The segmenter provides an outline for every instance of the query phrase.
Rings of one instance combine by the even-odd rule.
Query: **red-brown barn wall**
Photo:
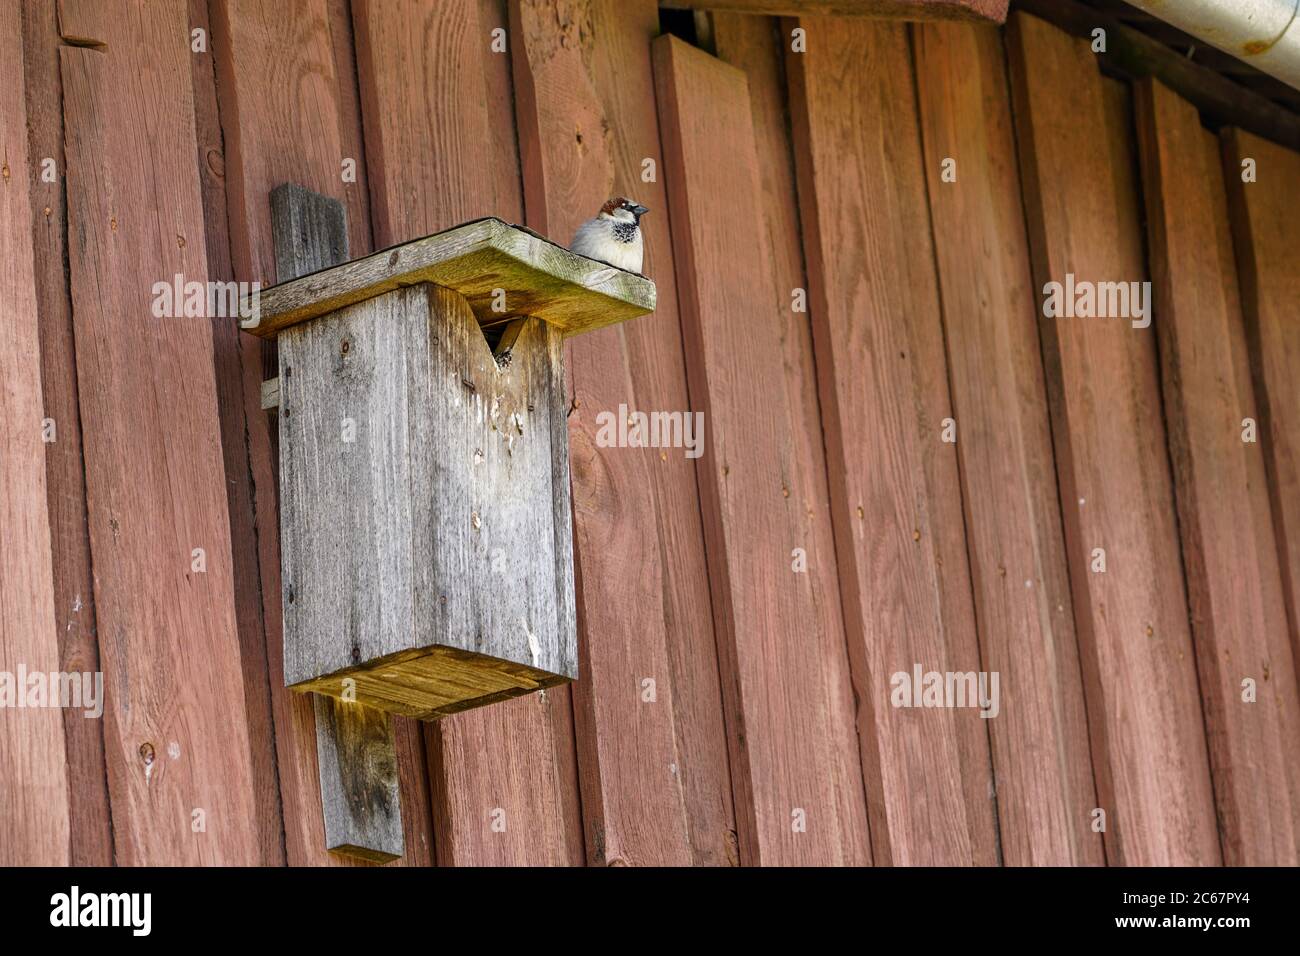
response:
[[[1300,780],[1286,771],[1300,723],[1295,663],[1297,558],[1295,384],[1300,348],[1296,265],[1275,253],[1300,239],[1281,199],[1300,156],[1247,134],[1224,131],[1222,153],[1176,93],[1103,79],[1086,44],[1019,13],[1007,27],[715,14],[707,52],[660,34],[654,0],[298,0],[272,8],[252,0],[27,0],[0,11],[1,329],[6,340],[0,490],[0,669],[103,670],[106,718],[0,708],[0,862],[341,864],[323,845],[312,706],[282,683],[276,421],[259,407],[275,348],[209,319],[153,319],[150,286],[169,277],[275,282],[268,191],[291,180],[344,202],[353,256],[489,214],[565,238],[612,193],[647,203],[647,273],[658,282],[658,314],[572,340],[566,354],[574,402],[570,423],[581,672],[578,684],[430,723],[396,722],[408,864],[1295,863],[1300,855]],[[1070,272],[1085,280],[1155,280],[1155,323],[1042,317],[1040,288]],[[892,674],[923,670],[999,672],[1001,713],[891,706]],[[705,413],[705,450],[601,447],[597,415],[628,410]],[[1258,182],[1239,182],[1246,156],[1258,159]],[[1259,442],[1241,441],[1242,418],[1258,420]]]

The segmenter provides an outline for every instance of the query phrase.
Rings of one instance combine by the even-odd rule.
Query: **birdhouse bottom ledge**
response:
[[[312,692],[368,705],[387,712],[422,720],[430,720],[568,682],[570,678],[512,662],[447,646],[436,646],[402,651],[352,667],[328,676],[292,685],[290,689],[301,692]]]

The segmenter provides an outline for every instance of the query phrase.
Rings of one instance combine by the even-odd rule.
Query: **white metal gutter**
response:
[[[1296,89],[1300,89],[1300,0],[1126,0],[1132,5],[1280,80]]]

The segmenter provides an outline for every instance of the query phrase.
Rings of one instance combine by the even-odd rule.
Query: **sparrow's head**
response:
[[[648,212],[647,208],[626,197],[615,197],[607,201],[601,209],[600,216],[620,221],[637,223],[642,215]]]

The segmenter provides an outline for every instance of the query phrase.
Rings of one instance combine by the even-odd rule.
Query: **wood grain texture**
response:
[[[1217,140],[1201,126],[1197,109],[1154,80],[1146,80],[1136,88],[1136,108],[1164,394],[1193,632],[1225,866],[1296,865],[1300,851],[1300,763],[1293,758],[1300,735],[1300,709],[1262,453],[1259,443],[1243,442],[1243,418],[1258,422]],[[1258,699],[1243,701],[1243,682],[1254,680]]]
[[[100,672],[93,595],[93,587],[70,294],[65,270],[67,219],[64,185],[62,94],[58,60],[59,40],[56,6],[43,0],[27,0],[22,8],[23,53],[33,226],[32,230],[44,414],[55,423],[56,440],[44,446],[56,624],[59,637],[61,671]],[[86,720],[79,711],[69,709],[62,713],[68,770],[71,864],[105,866],[113,863],[111,820],[104,753],[104,720]],[[56,162],[56,181],[47,182],[35,172],[47,157]]]
[[[228,511],[230,518],[236,619],[241,651],[241,667],[250,726],[259,729],[273,727],[273,710],[259,567],[253,475],[244,392],[242,335],[234,322],[214,320],[212,328],[217,397]],[[221,123],[217,96],[216,59],[210,41],[206,52],[191,51],[190,63],[194,91],[198,173],[201,187],[209,278],[218,281],[233,281],[234,273],[231,261]],[[259,836],[266,866],[285,864],[284,828],[274,732],[250,733],[254,777],[270,784],[257,787]],[[208,3],[204,0],[187,0],[190,29],[203,29],[212,40]]]
[[[486,215],[519,222],[518,162],[513,152],[485,153],[485,143],[510,143],[510,116],[463,106],[488,102],[490,89],[499,98],[500,67],[489,47],[493,8],[480,0],[453,0],[435,5],[368,0],[352,6],[376,245],[383,247],[425,236]],[[569,864],[582,862],[570,695],[566,688],[555,689],[449,717],[426,729],[439,864]]]
[[[857,16],[880,19],[985,21],[1002,24],[1006,18],[1010,0],[666,0],[663,5],[668,7],[701,9],[742,14],[761,14],[785,16],[833,15],[838,16]]]
[[[282,521],[286,682],[323,691],[349,668],[404,655],[368,672],[356,687],[358,699],[383,709],[390,698],[423,719],[471,706],[477,698],[497,698],[576,676],[576,654],[566,445],[552,445],[552,416],[566,413],[559,338],[546,324],[531,319],[516,341],[507,367],[499,367],[461,296],[423,283],[380,296],[284,332],[280,336]],[[420,659],[409,653],[437,646],[462,651],[455,671],[445,657]],[[470,653],[520,666],[503,669],[483,660],[483,674],[475,675]],[[382,681],[397,685],[385,695]]]
[[[1295,370],[1300,367],[1300,271],[1289,252],[1300,240],[1300,226],[1288,201],[1300,176],[1300,155],[1244,131],[1229,129],[1222,134],[1224,173],[1260,428],[1260,445],[1264,460],[1292,644],[1292,661],[1300,661],[1300,414],[1300,379]],[[1256,162],[1256,182],[1242,182],[1243,161],[1248,158]]]
[[[780,378],[783,361],[778,326],[787,319],[786,309],[778,309],[765,249],[760,182],[748,86],[742,72],[675,38],[656,39],[653,49],[690,383],[710,432],[700,467],[715,615],[728,683],[733,768],[742,860],[757,864],[863,864],[871,858],[847,657],[838,615],[817,617],[811,581],[835,581],[833,553],[809,553],[807,571],[798,571],[795,548],[806,550],[812,536],[803,504],[810,491],[796,484],[794,436],[797,412],[783,395],[772,396],[768,383]],[[823,498],[813,517],[828,526],[830,516]]]
[[[367,705],[360,694],[343,701],[315,700],[316,745],[326,849],[370,862],[383,864],[401,857],[404,849],[399,771],[391,718]],[[342,202],[288,182],[272,189],[270,197],[277,277],[298,276],[347,261],[349,245],[346,212]],[[338,634],[340,617],[323,623],[312,638],[319,640]],[[291,441],[281,442],[281,458],[290,458],[294,449]],[[286,642],[301,637],[286,627]],[[282,480],[288,479],[293,469],[281,467]]]
[[[602,447],[596,440],[600,418],[638,410],[691,412],[686,386],[650,59],[650,42],[658,32],[658,11],[653,1],[577,3],[514,2],[510,4],[520,145],[530,226],[564,241],[612,195],[632,195],[653,211],[641,221],[646,245],[646,271],[657,283],[656,316],[572,340],[566,353],[575,406],[569,419],[579,590],[581,678],[575,688],[584,819],[590,861],[597,864],[734,864],[739,860],[694,462],[680,449]],[[649,182],[641,175],[645,159],[656,165]],[[644,698],[651,680],[655,699]]]
[[[775,314],[784,318],[776,323],[786,401],[794,413],[791,501],[801,524],[799,534],[809,555],[819,555],[818,564],[834,565],[834,532],[829,515],[829,492],[811,327],[807,311],[793,312],[794,289],[807,289],[792,145],[787,117],[786,82],[782,52],[784,36],[778,19],[719,12],[711,16],[717,56],[745,72],[749,88],[765,229],[762,234],[772,271]],[[834,574],[808,574],[807,583],[812,604],[811,620],[827,633],[845,633],[837,567]],[[837,657],[828,649],[831,661]]]
[[[522,665],[534,681],[552,683],[551,677],[573,679],[578,673],[567,435],[564,430],[567,408],[560,335],[550,324],[531,318],[513,330],[508,359],[497,363],[463,297],[448,290],[431,287],[425,333],[431,341],[427,350],[407,352],[414,408],[422,410],[412,434],[415,489],[429,489],[428,496],[416,492],[415,522],[420,558],[428,576],[417,593],[416,620],[435,622],[436,643]]]
[[[426,281],[456,291],[467,299],[480,324],[497,325],[518,317],[536,316],[570,336],[654,312],[656,295],[653,281],[575,254],[527,230],[491,217],[457,226],[261,292],[258,297],[259,315],[243,321],[244,329],[268,339],[293,326],[379,294]]]
[[[1100,808],[1107,812],[1106,851],[1111,865],[1215,865],[1221,858],[1179,550],[1157,375],[1154,328],[1134,329],[1129,319],[1040,319],[1067,545]],[[1032,259],[1037,289],[1072,273],[1082,281],[1145,281],[1133,156],[1124,102],[1117,90],[1105,88],[1088,45],[1035,18],[1016,14],[1008,29],[1008,50]],[[1106,572],[1092,572],[1095,548],[1105,549]]]
[[[272,189],[269,197],[272,220],[272,235],[277,281],[282,283],[346,263],[350,260],[346,211],[342,202],[304,188],[297,183],[284,183]]]
[[[1101,838],[1091,827],[1091,810],[1097,806],[1036,316],[1003,51],[998,31],[964,24],[926,24],[913,27],[920,115],[941,293],[974,594],[984,667],[1000,673],[1004,696],[999,716],[989,722],[997,788],[1001,852],[1007,865],[1100,865],[1105,863]],[[955,181],[943,181],[944,161],[955,161]]]
[[[186,6],[179,2],[121,9],[70,0],[59,5],[61,33],[102,42],[101,47],[61,49],[70,236],[69,257],[98,629],[107,700],[106,753],[118,864],[254,864],[262,859],[240,663],[210,328],[206,320],[156,319],[151,315],[151,287],[177,273],[201,282],[207,275],[196,149]],[[205,571],[195,565],[197,548],[204,549]],[[146,71],[154,83],[138,82]]]
[[[225,154],[218,161],[225,180],[233,270],[237,279],[270,285],[291,277],[278,275],[271,218],[270,191],[288,181],[342,201],[346,209],[350,254],[363,255],[372,249],[366,158],[361,147],[349,18],[336,0],[298,0],[276,7],[249,0],[224,0],[210,5]],[[261,383],[278,369],[274,346],[242,334],[243,398],[246,413],[248,454],[254,487],[262,608],[284,823],[285,856],[291,865],[347,863],[344,858],[327,853],[323,844],[313,707],[309,699],[284,688],[282,612],[278,503],[278,419],[261,411]],[[428,865],[434,855],[424,750],[419,726],[404,718],[393,721],[407,843],[401,865]],[[354,160],[356,180],[344,179],[345,160]]]
[[[391,862],[401,856],[405,847],[401,816],[400,786],[396,755],[393,745],[391,715],[356,702],[348,702],[313,694],[326,849],[375,863]]]
[[[781,23],[778,19],[720,13],[713,16],[714,37],[718,57],[745,71],[748,83],[759,164],[760,186],[777,313],[788,317],[777,325],[783,359],[782,372],[788,404],[798,413],[792,439],[794,443],[794,477],[800,492],[790,496],[798,500],[804,525],[800,535],[811,544],[807,552],[826,556],[827,563],[834,557],[834,530],[829,519],[829,493],[811,325],[807,312],[793,312],[793,289],[807,289],[791,136],[788,123]],[[843,632],[843,617],[837,567],[835,575],[810,575],[813,619],[829,632]]]
[[[441,645],[431,645],[393,654],[293,685],[294,690],[356,701],[378,710],[423,721],[430,721],[566,683],[570,678],[498,658]]]
[[[873,856],[878,864],[993,864],[998,860],[987,724],[976,709],[891,707],[891,676],[913,670],[968,673],[982,671],[975,628],[955,449],[939,440],[943,421],[951,415],[911,64],[904,27],[861,19],[801,21],[809,31],[808,53],[787,53],[801,207],[836,536],[870,813]]]
[[[33,251],[31,187],[37,168],[28,157],[22,25],[16,10],[0,21],[0,380],[5,384],[0,393],[0,542],[0,679],[6,684],[0,724],[0,865],[67,865],[70,861],[70,800],[63,713],[55,706],[25,706],[31,701],[26,674],[43,674],[42,683],[62,668],[55,620],[50,526],[46,514],[47,496],[40,349],[37,337],[37,299]],[[69,717],[85,720],[84,710],[68,710]]]

